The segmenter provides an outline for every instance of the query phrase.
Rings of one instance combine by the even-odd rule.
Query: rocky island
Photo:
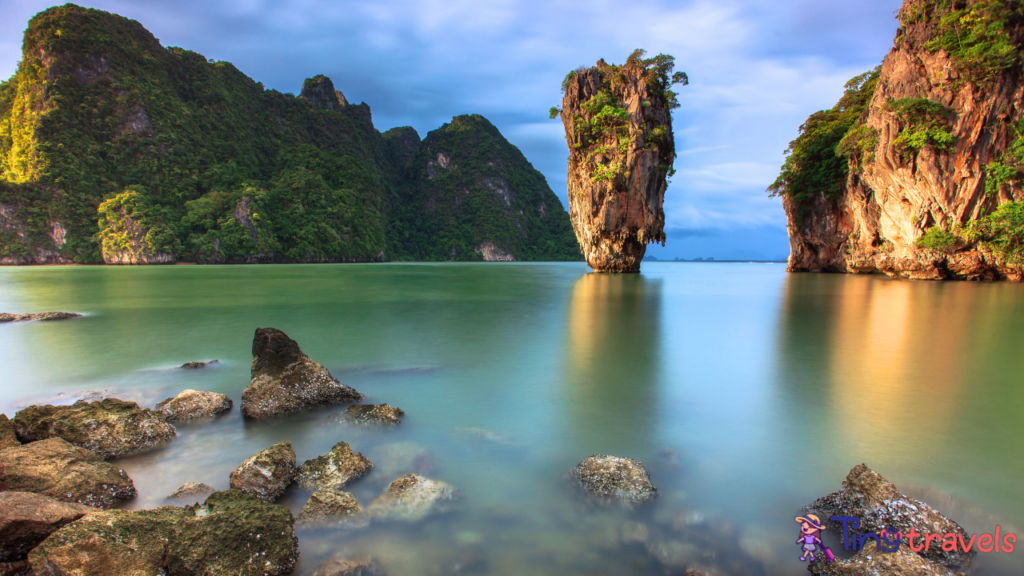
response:
[[[791,250],[788,270],[886,274],[893,277],[921,279],[1023,279],[1024,261],[1024,85],[1020,71],[1023,38],[1018,9],[1005,2],[950,3],[933,0],[906,0],[898,14],[900,26],[894,45],[880,67],[850,81],[840,102],[832,109],[814,113],[803,125],[778,178],[768,191],[782,197],[787,216]]]
[[[668,178],[674,173],[675,149],[670,110],[678,107],[677,94],[671,90],[672,85],[688,83],[684,72],[674,72],[674,58],[663,54],[644,60],[644,50],[636,50],[623,65],[609,65],[602,58],[594,67],[576,69],[564,79],[562,109],[552,108],[550,117],[561,116],[570,153],[568,164],[568,192],[571,222],[587,262],[595,271],[618,272],[638,272],[648,243],[665,241],[663,204]]]

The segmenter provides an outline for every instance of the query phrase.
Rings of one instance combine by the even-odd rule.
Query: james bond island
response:
[[[665,242],[663,205],[668,177],[674,173],[675,146],[673,137],[671,111],[679,106],[672,85],[688,83],[684,72],[674,72],[674,57],[663,54],[645,60],[643,50],[636,50],[623,65],[609,65],[602,59],[593,67],[574,70],[564,79],[562,109],[552,108],[551,116],[561,115],[570,152],[568,163],[568,202],[573,227],[587,262],[595,271],[616,272],[638,272],[648,243]]]

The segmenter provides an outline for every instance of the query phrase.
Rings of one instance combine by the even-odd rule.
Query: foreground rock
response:
[[[196,419],[211,418],[228,411],[234,406],[232,400],[224,394],[209,392],[197,391],[189,389],[182,392],[173,398],[169,398],[157,403],[155,407],[170,423],[185,422]]]
[[[180,366],[180,368],[185,369],[197,369],[204,368],[211,365],[219,363],[219,360],[215,359],[207,362],[199,361],[187,362]]]
[[[965,572],[959,572],[925,559],[909,550],[910,549],[902,544],[897,552],[878,552],[875,542],[869,541],[861,551],[848,560],[838,559],[834,562],[828,563],[821,559],[808,564],[808,571],[816,576],[877,576],[881,575],[904,576],[966,576]]]
[[[0,562],[12,562],[24,560],[28,553],[55,531],[87,514],[101,512],[96,508],[72,503],[62,502],[43,495],[25,492],[7,491],[0,493]]]
[[[0,414],[0,450],[1,450],[22,445],[17,439],[13,424],[5,414]]]
[[[332,490],[323,490],[314,493],[300,511],[296,521],[296,526],[310,528],[330,526],[355,529],[364,527],[369,524],[369,517],[352,494],[347,492]]]
[[[254,357],[251,369],[251,381],[242,394],[241,412],[245,417],[257,419],[314,408],[346,403],[361,399],[363,395],[352,388],[342,384],[330,374],[328,370],[302,353],[297,343],[279,330],[272,328],[258,328],[254,337],[252,351]]]
[[[314,576],[386,576],[386,572],[375,560],[370,557],[349,558],[339,557],[327,560],[317,568]]]
[[[290,573],[296,563],[298,551],[291,512],[286,508],[262,502],[234,490],[212,494],[204,504],[181,508],[168,506],[140,511],[113,510],[87,516],[59,530],[28,555],[33,567],[46,568],[41,574],[62,574],[79,576],[122,575],[212,575],[276,576]]]
[[[404,411],[386,404],[379,405],[352,405],[344,412],[329,416],[328,421],[336,424],[355,425],[396,425],[401,424],[400,416],[404,416]]]
[[[572,477],[593,501],[603,504],[621,504],[629,509],[654,499],[658,492],[651,482],[646,468],[638,461],[628,458],[603,455],[596,455],[583,460],[572,472]]]
[[[568,194],[571,222],[587,262],[595,271],[638,272],[648,243],[665,241],[663,201],[667,185],[666,177],[675,159],[671,114],[672,100],[667,97],[674,79],[682,83],[685,75],[669,77],[673,65],[667,61],[667,72],[658,74],[639,58],[631,56],[625,65],[613,66],[600,59],[594,68],[576,70],[566,78],[561,116],[570,153],[568,164]]]
[[[431,480],[415,474],[408,474],[392,482],[386,492],[371,503],[368,510],[372,519],[408,522],[420,521],[427,517],[449,511],[458,497],[458,492],[451,486],[443,482]]]
[[[157,412],[139,407],[137,403],[108,398],[101,401],[89,403],[80,400],[71,406],[32,406],[19,411],[14,418],[14,426],[18,439],[23,442],[32,442],[49,438],[61,438],[71,443],[95,452],[104,458],[110,458],[135,454],[147,451],[174,438],[176,434],[175,428],[166,422],[164,416]]]
[[[276,501],[283,493],[294,478],[296,470],[296,456],[290,442],[283,442],[274,445],[249,457],[235,470],[230,474],[230,487],[268,502]]]
[[[188,482],[166,497],[169,499],[176,499],[195,498],[200,499],[216,492],[216,489],[203,483]]]
[[[73,445],[58,437],[0,451],[0,480],[6,490],[38,493],[65,502],[72,502],[100,508],[110,508],[137,495],[133,482],[121,469],[105,461],[93,452]]]
[[[890,526],[903,528],[904,535],[900,549],[909,549],[909,537],[905,534],[910,527],[936,534],[957,534],[967,541],[971,538],[963,528],[924,503],[904,495],[892,484],[862,463],[854,467],[845,478],[840,490],[815,501],[803,510],[818,515],[835,534],[842,534],[842,523],[827,520],[833,516],[857,517],[861,519],[860,531],[880,533],[883,528]],[[968,568],[975,552],[965,554],[961,551],[944,551],[940,546],[932,545],[927,552],[923,551],[919,553],[922,557],[953,568]]]
[[[63,320],[82,316],[81,314],[65,312],[47,312],[45,313],[15,314],[5,313],[0,313],[0,323],[26,321],[46,321]]]
[[[296,479],[299,485],[308,490],[314,490],[341,489],[351,482],[360,478],[370,472],[373,468],[373,463],[361,453],[354,453],[348,444],[344,442],[340,442],[334,446],[330,452],[314,459],[308,460],[299,467],[296,474]]]

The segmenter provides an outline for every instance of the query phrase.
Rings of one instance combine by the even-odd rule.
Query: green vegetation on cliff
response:
[[[139,23],[116,15],[68,4],[36,14],[25,33],[22,61],[14,77],[0,85],[0,258],[10,261],[56,261],[97,262],[102,261],[295,262],[380,260],[400,255],[441,253],[418,243],[408,248],[402,242],[404,228],[420,226],[420,216],[401,203],[417,194],[392,157],[385,154],[389,144],[374,128],[367,104],[350,105],[325,76],[306,79],[299,98],[266,89],[230,65],[181,48],[165,48]],[[438,232],[467,238],[484,229],[512,226],[512,212],[487,212],[502,222],[452,220],[453,225],[474,225],[478,229]],[[544,257],[547,237],[525,235],[516,245],[524,248],[516,258]],[[568,216],[558,201],[548,199],[547,210],[570,231]],[[512,175],[508,178],[538,178],[546,190],[542,175]]]

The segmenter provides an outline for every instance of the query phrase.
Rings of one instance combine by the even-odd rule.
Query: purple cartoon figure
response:
[[[817,516],[813,514],[808,514],[794,519],[801,524],[800,533],[800,537],[795,543],[800,544],[804,554],[800,558],[801,561],[815,561],[815,553],[817,549],[825,550],[820,537],[821,531],[826,529]]]

